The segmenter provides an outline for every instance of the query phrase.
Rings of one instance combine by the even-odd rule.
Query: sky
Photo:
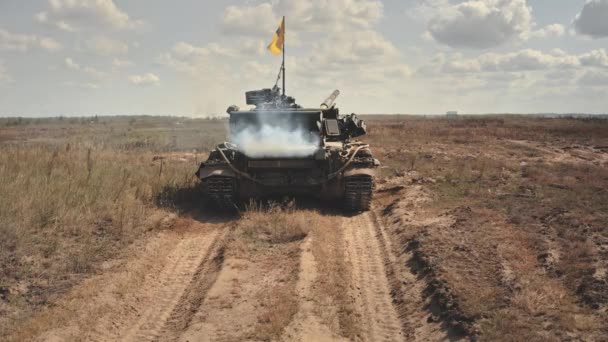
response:
[[[608,113],[608,0],[240,0],[218,1],[182,0],[0,0],[0,116],[174,115],[196,117],[222,115],[230,104],[246,107],[244,91],[273,87],[282,60],[266,50],[282,16],[286,16],[286,52],[287,92],[305,107],[317,106],[336,88],[342,92],[337,102],[342,113],[367,113],[439,114],[454,110],[464,113]]]

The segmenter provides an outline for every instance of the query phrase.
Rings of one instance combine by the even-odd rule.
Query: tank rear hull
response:
[[[261,198],[280,195],[308,195],[326,199],[338,199],[344,196],[344,183],[342,177],[334,177],[329,180],[329,166],[327,161],[321,161],[308,158],[299,158],[278,159],[248,159],[235,170],[226,165],[218,165],[214,167],[202,166],[198,174],[200,179],[205,183],[205,179],[216,176],[227,177],[234,179],[234,197],[241,200],[251,198]]]
[[[269,160],[250,159],[241,170],[223,163],[212,166],[202,164],[197,174],[203,185],[203,191],[212,202],[223,208],[230,208],[241,202],[245,202],[249,199],[262,199],[280,196],[299,196],[314,197],[326,200],[335,200],[343,202],[349,211],[362,211],[369,210],[374,186],[374,168],[356,167],[347,169],[335,174],[329,172],[327,162],[310,159],[275,159]]]
[[[325,199],[341,199],[344,195],[344,189],[340,180],[335,180],[322,184],[300,185],[271,185],[261,184],[244,179],[237,182],[236,192],[239,199],[243,200],[251,198],[262,198],[276,196],[310,196]]]

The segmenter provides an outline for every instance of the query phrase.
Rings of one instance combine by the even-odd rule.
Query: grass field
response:
[[[394,234],[393,238],[414,251],[412,265],[434,285],[428,288],[429,295],[444,305],[440,318],[465,330],[465,335],[479,336],[484,340],[557,340],[567,338],[600,340],[606,338],[608,291],[606,272],[608,261],[608,119],[547,119],[505,116],[480,118],[468,117],[455,120],[386,118],[374,125],[368,138],[385,166],[383,173],[388,187],[397,184],[420,188],[424,193],[410,196],[427,197],[422,206],[415,205],[415,199],[407,199],[407,188],[393,195],[379,195],[387,206],[386,219]],[[453,217],[449,222],[441,221],[442,214]]]
[[[363,139],[371,144],[374,155],[381,161],[374,211],[385,226],[394,257],[389,279],[405,332],[409,317],[416,317],[407,297],[419,296],[430,323],[439,323],[449,337],[486,340],[605,340],[608,336],[608,177],[608,119],[554,119],[517,116],[460,117],[455,119],[401,116],[367,116],[369,132]],[[76,286],[95,275],[103,274],[112,262],[123,259],[129,246],[168,229],[175,230],[174,216],[188,213],[203,222],[213,215],[202,208],[193,173],[212,147],[225,140],[226,121],[160,117],[96,117],[92,118],[0,119],[0,336],[15,336],[15,327],[29,326],[33,335],[44,328],[33,328],[32,316],[53,306]],[[349,281],[348,263],[326,261],[345,258],[339,230],[318,229],[324,225],[339,226],[335,210],[286,205],[267,208],[253,203],[233,225],[225,257],[254,263],[299,265],[300,245],[308,235],[314,237],[311,249],[322,284],[311,291],[333,305],[343,305],[327,320],[334,321],[340,335],[351,339],[359,335],[353,303],[340,286]],[[287,270],[277,276],[279,301],[260,295],[259,301],[266,309],[257,328],[249,338],[277,339],[299,313],[296,295],[298,274]],[[399,278],[411,273],[417,280]],[[409,338],[425,337],[421,331]]]
[[[224,122],[209,120],[192,121],[187,119],[118,117],[114,118],[58,119],[0,119],[0,250],[0,313],[0,332],[14,320],[21,320],[38,307],[47,305],[88,274],[95,273],[103,262],[119,254],[123,248],[146,233],[162,226],[163,215],[158,213],[158,207],[172,207],[172,191],[194,186],[193,173],[197,163],[216,142],[224,139]],[[189,152],[185,158],[172,158],[171,151]]]

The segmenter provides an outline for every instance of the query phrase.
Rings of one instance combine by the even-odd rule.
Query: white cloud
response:
[[[505,53],[485,53],[473,58],[465,58],[459,53],[448,55],[442,53],[435,56],[429,63],[418,68],[416,73],[421,77],[446,77],[446,75],[456,74],[460,76],[481,77],[487,80],[490,75],[503,75],[510,78],[514,73],[543,72],[545,81],[555,85],[563,84],[566,79],[572,80],[584,72],[590,75],[585,77],[586,81],[594,79],[594,74],[600,74],[602,68],[608,68],[608,55],[604,49],[595,50],[582,54],[569,54],[559,49],[554,49],[548,52],[531,49],[525,49],[520,51]],[[497,79],[491,79],[492,83]]]
[[[73,70],[80,70],[80,65],[76,63],[70,58],[65,58],[64,62],[67,68]]]
[[[436,41],[452,47],[479,48],[489,48],[501,45],[507,42],[522,39],[526,39],[533,25],[531,8],[527,6],[526,0],[472,0],[454,4],[446,0],[426,1],[424,11],[429,15],[428,30],[430,34]]]
[[[320,0],[316,0],[305,2],[298,0],[283,0],[276,3],[276,13],[284,13],[289,19],[288,25],[302,31],[317,31],[321,32],[334,31],[339,31],[347,29],[368,29],[382,18],[384,8],[382,2],[377,0],[334,0],[330,1]]]
[[[46,12],[40,12],[34,15],[34,19],[39,23],[53,26],[61,30],[68,32],[75,32],[77,31],[75,27],[74,27],[68,23],[62,20],[58,20],[54,21],[49,20],[49,14]]]
[[[264,41],[248,39],[240,39],[235,42],[235,46],[228,46],[216,43],[209,43],[204,46],[197,46],[184,42],[179,42],[175,44],[169,53],[164,53],[158,58],[158,62],[163,65],[168,66],[183,72],[196,73],[196,69],[201,69],[203,64],[209,64],[209,68],[215,63],[226,63],[225,58],[237,58],[242,56],[261,55],[267,52]],[[206,65],[203,69],[207,69]]]
[[[603,49],[594,50],[588,53],[584,54],[579,57],[582,65],[589,66],[604,67],[608,67],[608,55],[605,49],[601,48]]]
[[[35,35],[17,34],[1,29],[0,30],[0,50],[19,51],[25,52],[32,48],[39,48],[50,51],[55,51],[61,49],[61,46],[58,42],[51,38],[45,37],[39,37]]]
[[[107,75],[107,73],[98,70],[92,67],[86,67],[82,69],[83,72],[91,78],[95,80],[100,80],[104,79]]]
[[[89,49],[99,55],[104,56],[110,56],[126,54],[130,50],[127,44],[123,42],[116,40],[110,39],[106,37],[101,36],[91,40],[87,41],[87,45]]]
[[[27,51],[29,48],[37,43],[37,38],[33,35],[14,34],[4,30],[0,29],[0,49],[6,50]]]
[[[299,88],[322,89],[322,94],[309,94],[305,96],[323,97],[328,89],[333,87],[352,88],[356,84],[362,94],[369,96],[370,84],[392,84],[411,76],[411,69],[405,62],[402,54],[396,46],[376,30],[375,26],[383,16],[384,7],[381,0],[312,0],[308,1],[292,0],[266,0],[253,4],[249,2],[245,5],[226,7],[222,22],[223,33],[248,37],[249,41],[237,44],[223,52],[212,49],[213,43],[198,47],[183,43],[175,46],[172,52],[162,55],[158,60],[163,64],[205,82],[227,85],[231,89],[244,87],[244,81],[258,88],[262,79],[267,83],[274,82],[277,73],[278,63],[249,63],[252,54],[267,54],[266,47],[271,35],[276,29],[282,16],[286,15],[287,39],[288,46],[304,47],[311,53],[287,56],[288,74],[293,75],[288,87],[290,92]]]
[[[45,38],[40,38],[39,40],[39,44],[41,48],[51,51],[55,51],[61,49],[61,45],[58,42],[51,38]]]
[[[81,72],[91,79],[98,81],[104,79],[107,75],[107,73],[98,70],[92,67],[86,66],[82,66],[74,61],[70,58],[65,58],[64,63],[67,68],[71,70]]]
[[[213,55],[222,56],[226,56],[235,55],[235,51],[219,44],[215,43],[210,43],[203,47],[199,47],[183,42],[178,42],[173,48],[173,52],[178,56],[187,58],[190,57],[201,57]]]
[[[391,42],[387,40],[378,33],[374,31],[369,30],[356,32],[348,36],[340,34],[333,35],[328,39],[313,45],[312,51],[323,51],[323,53],[310,55],[310,61],[312,65],[317,65],[318,68],[352,68],[353,65],[358,65],[387,62],[389,60],[394,60],[399,56],[400,52]],[[386,65],[381,66],[386,68]]]
[[[557,52],[549,53],[531,49],[526,49],[520,51],[503,54],[495,53],[485,53],[476,58],[470,59],[464,59],[457,55],[441,64],[441,71],[451,73],[499,72],[522,71],[542,70],[552,68],[568,68],[580,66],[580,60],[575,56],[565,55]]]
[[[398,65],[394,67],[387,70],[388,75],[386,76],[391,77],[401,78],[401,79],[410,77],[412,75],[412,71],[410,67],[408,65],[402,64],[403,65]]]
[[[377,79],[387,77],[408,77],[411,73],[410,68],[403,62],[401,52],[389,41],[373,30],[356,31],[351,35],[333,34],[323,40],[318,41],[312,44],[311,51],[324,51],[324,53],[312,53],[307,56],[292,57],[288,55],[288,63],[290,71],[298,74],[298,78],[305,79],[313,79],[317,82],[324,78],[350,78],[359,76]],[[196,77],[212,77],[220,73],[226,76],[226,72],[217,69],[237,63],[239,70],[234,70],[234,75],[242,75],[254,79],[262,77],[273,77],[276,73],[276,66],[258,63],[253,64],[244,62],[251,56],[242,49],[251,50],[260,53],[266,52],[262,43],[257,40],[250,43],[236,44],[237,47],[226,47],[213,42],[203,46],[196,46],[183,42],[176,43],[171,52],[159,56],[159,63]],[[354,68],[357,72],[353,73]],[[243,70],[239,69],[244,66]]]
[[[568,54],[561,50],[555,49],[549,52],[544,52],[532,49],[526,49],[515,52],[505,53],[486,53],[474,58],[464,58],[459,54],[453,54],[449,57],[444,54],[440,54],[433,59],[430,63],[420,68],[418,72],[422,74],[455,73],[503,72],[531,71],[540,70],[558,70],[573,69],[582,70],[593,67],[602,68],[608,67],[608,57],[604,49],[594,50],[584,54],[576,55]]]
[[[209,43],[203,46],[197,46],[184,42],[179,42],[174,45],[170,52],[161,54],[157,59],[158,63],[194,78],[203,78],[208,81],[221,81],[226,74],[224,70],[229,68],[231,60],[242,58],[249,55],[240,50],[248,44],[235,42],[237,47],[223,45],[216,43]],[[239,67],[244,64],[242,60],[238,60]]]
[[[115,58],[114,60],[113,58],[112,64],[114,67],[119,68],[133,66],[134,64],[132,61],[128,60],[124,60]]]
[[[283,14],[287,19],[286,24],[289,32],[293,33],[302,32],[333,32],[354,29],[368,29],[383,16],[383,3],[378,0],[312,0],[308,1],[294,0],[280,0],[269,2],[264,2],[257,5],[229,6],[225,10],[222,22],[222,28],[225,33],[250,36],[267,36],[277,28]]]
[[[564,35],[565,33],[565,28],[563,25],[559,24],[552,24],[544,27],[531,33],[531,36],[537,38],[556,37],[560,37]]]
[[[272,86],[277,75],[280,59],[264,58],[253,62],[252,55],[267,55],[266,46],[271,35],[277,28],[282,14],[287,16],[288,45],[293,47],[297,42],[310,53],[287,54],[288,93],[298,96],[301,103],[314,103],[325,97],[330,90],[340,88],[355,98],[359,94],[366,98],[379,95],[377,90],[387,86],[396,89],[411,73],[411,69],[405,62],[401,51],[374,28],[382,15],[383,7],[381,1],[343,0],[328,1],[322,0],[303,1],[287,0],[261,2],[256,5],[230,6],[225,10],[221,29],[227,34],[242,36],[241,40],[232,38],[229,43],[196,45],[185,42],[177,43],[170,51],[159,56],[157,62],[195,80],[197,84],[213,84],[213,93],[205,95],[215,101],[220,94],[230,94],[228,101],[232,102],[242,98],[241,90]]]
[[[117,29],[128,29],[136,27],[140,25],[142,21],[130,19],[129,15],[117,7],[113,0],[49,0],[49,10],[35,14],[35,18],[39,23],[48,24],[56,27],[65,31],[73,32],[85,27],[92,25],[97,25],[109,27]]]
[[[558,82],[562,82],[565,80],[571,80],[575,78],[579,72],[577,70],[573,69],[556,69],[554,70],[548,71],[544,76],[545,80],[553,81]]]
[[[75,27],[68,23],[64,21],[58,21],[54,23],[57,28],[64,31],[69,32],[76,32],[77,30]]]
[[[267,44],[262,40],[257,40],[251,39],[245,41],[241,44],[239,46],[240,53],[250,56],[259,56],[264,55],[267,51]],[[290,45],[294,46],[293,41]]]
[[[6,69],[2,60],[0,60],[0,84],[1,84],[12,81],[11,80],[11,78],[8,73]]]
[[[248,35],[267,35],[275,30],[277,25],[276,21],[276,17],[273,11],[272,5],[268,3],[262,3],[256,6],[230,6],[225,9],[222,21],[222,31],[229,34]]]
[[[66,86],[74,87],[89,90],[93,90],[98,89],[100,88],[99,84],[92,82],[77,82],[70,81],[62,83]]]
[[[579,77],[578,83],[583,86],[600,87],[604,87],[608,86],[608,73],[592,71],[587,71],[580,79]]]
[[[137,75],[132,75],[128,77],[129,82],[132,84],[139,86],[145,86],[158,85],[160,81],[159,77],[156,75],[152,73],[145,73],[147,74]]]
[[[596,38],[601,38],[608,37],[608,0],[588,0],[585,4],[581,11],[574,20],[574,25],[576,30],[579,34]]]

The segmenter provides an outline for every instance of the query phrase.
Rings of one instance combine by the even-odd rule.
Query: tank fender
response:
[[[205,168],[201,168],[198,172],[199,177],[201,180],[204,179],[215,176],[231,177],[235,177],[236,179],[236,176],[234,172],[228,168],[211,168],[207,167]]]
[[[374,169],[370,168],[352,168],[347,170],[346,170],[343,175],[344,177],[355,176],[367,175],[368,176],[375,177],[376,173]]]

